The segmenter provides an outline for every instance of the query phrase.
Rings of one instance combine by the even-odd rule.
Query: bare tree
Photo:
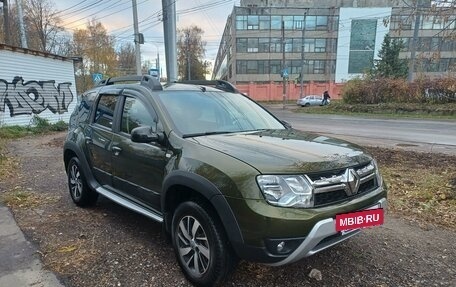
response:
[[[65,30],[61,25],[61,19],[56,15],[55,3],[50,0],[24,0],[25,5],[24,9],[26,17],[28,39],[29,47],[38,50],[48,52],[55,52],[61,48],[59,46],[62,36],[59,34]]]
[[[129,42],[121,44],[119,51],[117,52],[118,62],[118,69],[120,74],[123,75],[134,75],[136,72],[136,61],[135,48],[133,44]]]

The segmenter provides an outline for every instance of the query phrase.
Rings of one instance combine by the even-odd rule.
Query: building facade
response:
[[[289,80],[299,84],[302,70],[304,84],[317,83],[321,86],[325,82],[326,89],[336,87],[372,67],[386,34],[403,41],[404,48],[400,56],[409,59],[415,42],[416,58],[415,72],[433,76],[441,75],[456,70],[456,39],[454,35],[456,24],[456,15],[454,7],[445,7],[433,6],[430,0],[417,3],[420,15],[417,42],[413,41],[416,13],[415,1],[407,0],[329,0],[325,1],[303,0],[241,0],[240,6],[235,6],[227,21],[214,66],[213,78],[227,80],[239,86],[250,84],[262,85],[282,82],[282,72],[288,74]]]

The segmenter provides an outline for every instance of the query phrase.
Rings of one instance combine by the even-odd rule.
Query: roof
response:
[[[19,53],[31,55],[38,56],[46,58],[57,59],[64,61],[71,61],[80,60],[80,58],[72,58],[58,55],[46,52],[35,50],[24,48],[8,45],[1,43],[0,44],[0,50],[4,50]]]

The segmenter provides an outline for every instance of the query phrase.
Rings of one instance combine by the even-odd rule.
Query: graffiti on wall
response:
[[[30,81],[24,82],[23,77],[15,76],[11,83],[8,83],[5,79],[0,79],[0,112],[5,112],[6,108],[4,107],[8,106],[10,113],[10,117],[21,115],[39,114],[47,109],[55,114],[62,114],[68,111],[68,107],[73,100],[73,94],[70,89],[71,83],[67,82],[60,83],[55,86],[55,80],[41,81]]]

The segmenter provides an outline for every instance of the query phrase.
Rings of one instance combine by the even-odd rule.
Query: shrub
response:
[[[449,77],[445,78],[431,79],[427,78],[419,79],[412,83],[408,83],[405,79],[381,78],[375,78],[367,77],[365,78],[358,78],[348,81],[342,89],[342,96],[345,103],[356,104],[377,104],[390,102],[397,103],[447,103],[456,102],[456,78]]]

